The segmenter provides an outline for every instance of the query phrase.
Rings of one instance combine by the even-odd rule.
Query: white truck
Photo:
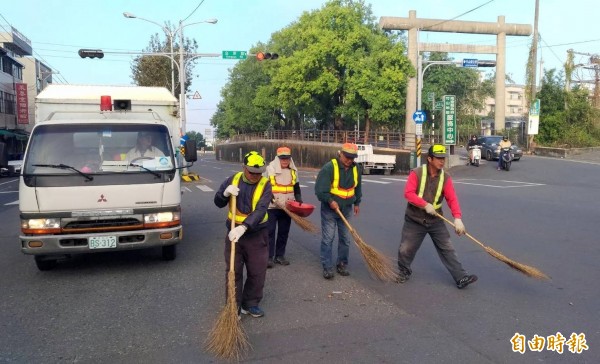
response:
[[[357,144],[358,150],[358,156],[355,160],[356,163],[362,166],[363,174],[367,175],[371,173],[372,170],[383,170],[384,174],[390,175],[395,166],[396,160],[396,156],[394,155],[374,154],[373,146],[369,144]]]
[[[76,254],[161,247],[163,260],[173,260],[176,256],[176,245],[182,238],[181,211],[181,164],[178,150],[180,138],[179,121],[177,117],[178,103],[166,88],[154,87],[65,85],[48,85],[37,97],[35,103],[36,124],[32,130],[20,175],[19,202],[21,225],[20,239],[22,253],[34,255],[38,270],[48,270],[54,268],[59,259]],[[149,137],[154,148],[153,156],[130,157],[141,137]],[[190,163],[197,159],[195,141],[186,141],[184,159]]]

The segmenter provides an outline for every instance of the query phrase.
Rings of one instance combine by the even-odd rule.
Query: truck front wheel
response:
[[[176,244],[172,244],[174,245],[163,246],[162,249],[162,259],[166,261],[171,261],[175,259],[176,257]]]
[[[46,271],[51,270],[56,267],[57,263],[57,259],[50,259],[46,257],[48,256],[39,255],[34,256],[34,257],[37,268],[41,271]]]

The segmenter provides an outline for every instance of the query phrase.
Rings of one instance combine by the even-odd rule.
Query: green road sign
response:
[[[456,110],[455,95],[445,95],[443,98],[443,138],[445,145],[456,145],[457,126],[456,123]]]
[[[435,97],[435,93],[433,92],[429,92],[427,95],[427,101],[433,101]]]
[[[535,100],[531,105],[530,111],[530,115],[534,115],[539,116],[540,114],[540,99],[535,99]]]
[[[246,59],[247,57],[247,51],[222,51],[222,58],[225,59]]]
[[[434,110],[442,110],[444,105],[444,101],[443,100],[439,100],[435,102]]]

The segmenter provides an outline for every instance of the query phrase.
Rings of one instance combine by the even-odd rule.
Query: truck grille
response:
[[[85,231],[94,231],[99,232],[104,231],[106,232],[116,230],[125,230],[142,228],[143,224],[138,219],[132,218],[128,218],[124,219],[108,219],[86,220],[69,221],[62,229],[64,233],[69,233]]]

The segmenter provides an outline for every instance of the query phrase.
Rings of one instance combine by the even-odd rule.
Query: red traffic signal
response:
[[[262,52],[258,52],[256,55],[256,59],[259,61],[266,60],[275,60],[279,57],[277,53]]]

